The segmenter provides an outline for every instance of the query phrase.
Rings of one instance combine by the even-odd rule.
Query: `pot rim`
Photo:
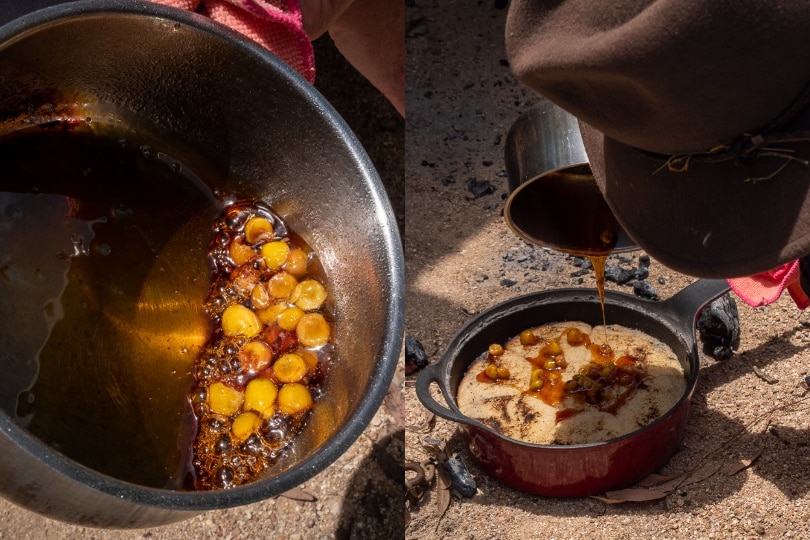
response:
[[[0,432],[33,458],[73,480],[100,492],[145,506],[193,512],[239,506],[272,497],[299,485],[324,470],[348,449],[365,429],[381,405],[391,383],[398,363],[404,332],[404,256],[397,224],[385,190],[371,161],[356,136],[326,98],[297,72],[271,52],[231,29],[197,13],[139,0],[82,0],[36,10],[0,26],[0,50],[39,29],[83,17],[97,15],[117,15],[147,17],[181,24],[211,35],[277,71],[306,103],[318,112],[350,150],[366,182],[378,211],[375,216],[380,220],[386,260],[391,262],[389,271],[385,278],[391,291],[387,299],[385,328],[386,332],[366,396],[342,426],[307,458],[277,475],[225,490],[209,491],[182,491],[149,487],[124,481],[101,473],[68,458],[35,437],[17,423],[4,411],[0,410]]]

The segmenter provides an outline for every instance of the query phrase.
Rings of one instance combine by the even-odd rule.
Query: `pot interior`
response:
[[[380,180],[356,139],[324,99],[275,57],[202,17],[142,4],[112,2],[99,11],[93,3],[35,15],[2,29],[0,42],[0,155],[16,164],[0,194],[0,242],[5,247],[0,292],[4,299],[0,311],[0,411],[18,425],[0,440],[5,445],[23,444],[32,432],[38,440],[32,458],[56,469],[58,475],[92,476],[95,490],[121,493],[119,482],[151,488],[175,489],[189,427],[184,421],[191,366],[209,331],[202,309],[210,278],[206,255],[212,221],[230,200],[253,199],[269,205],[317,254],[334,309],[334,364],[304,433],[264,479],[227,495],[210,493],[207,500],[171,499],[165,491],[137,493],[139,502],[190,509],[234,505],[280,493],[320,471],[344,451],[366,426],[382,401],[396,367],[402,335],[402,256],[396,224]],[[0,474],[10,493],[27,480],[4,462]],[[19,132],[39,129],[37,144],[20,144]],[[104,182],[86,179],[107,166]]]

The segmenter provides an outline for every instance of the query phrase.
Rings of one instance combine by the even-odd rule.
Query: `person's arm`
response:
[[[304,29],[312,41],[328,32],[341,54],[368,80],[385,95],[401,115],[405,114],[405,2],[401,0],[299,0]]]

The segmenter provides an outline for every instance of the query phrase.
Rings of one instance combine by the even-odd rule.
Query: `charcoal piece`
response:
[[[633,276],[636,280],[646,280],[649,276],[649,267],[640,266],[632,270]]]
[[[605,280],[614,282],[620,285],[626,284],[634,278],[634,272],[623,268],[617,265],[608,265],[605,269]]]
[[[476,483],[462,459],[457,455],[446,460],[443,465],[451,480],[451,485],[462,497],[469,498],[476,494],[477,488]]]
[[[653,300],[658,300],[658,296],[657,292],[653,286],[649,281],[644,280],[640,280],[633,283],[633,290],[634,294],[642,298]]]
[[[698,318],[697,326],[704,353],[716,359],[721,360],[729,358],[739,346],[740,334],[740,322],[736,302],[730,294],[725,294],[711,303],[703,309]]]
[[[483,180],[469,179],[466,183],[467,189],[472,195],[474,199],[496,192],[496,187],[487,180]]]
[[[635,278],[638,280],[646,280],[649,276],[650,258],[647,254],[639,256],[638,267],[634,269]],[[659,282],[663,284],[660,277]]]
[[[587,258],[583,257],[571,257],[571,264],[575,266],[579,267],[585,270],[589,270],[593,268],[591,261]]]
[[[429,362],[428,358],[422,345],[417,339],[410,337],[405,337],[405,369],[406,375],[410,375],[419,371],[427,366]]]

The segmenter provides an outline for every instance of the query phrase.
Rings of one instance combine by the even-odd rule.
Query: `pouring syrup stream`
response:
[[[608,336],[606,318],[604,294],[605,278],[606,256],[602,255],[601,256],[589,255],[588,257],[593,267],[596,281],[596,285],[601,307],[603,322],[603,326],[605,330],[605,344],[608,344]]]

